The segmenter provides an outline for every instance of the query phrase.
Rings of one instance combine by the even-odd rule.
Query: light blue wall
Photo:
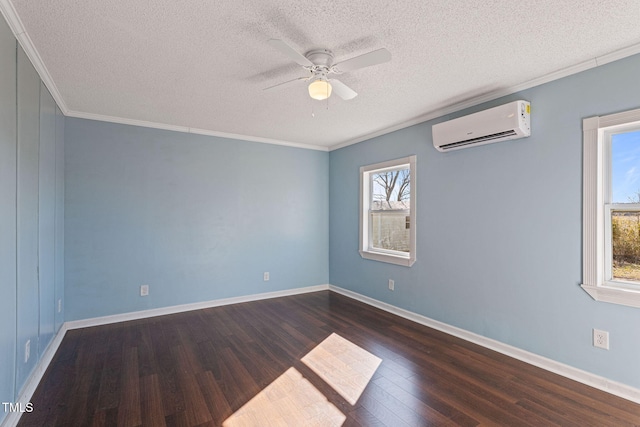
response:
[[[629,385],[640,387],[640,371],[637,367],[640,350],[640,309],[593,301],[579,286],[581,282],[582,224],[582,118],[640,108],[640,56],[634,56],[454,114],[330,152],[330,283],[426,316]],[[361,165],[417,154],[417,261],[411,269],[363,259],[358,255],[358,170]],[[441,154],[432,147],[431,124],[517,99],[530,100],[532,107],[532,134],[529,138]],[[593,348],[591,338],[592,327],[610,331],[611,347],[609,351]],[[388,291],[387,279],[395,279],[395,292]]]
[[[16,42],[5,20],[0,19],[0,402],[12,401],[15,395],[16,339],[16,137]],[[0,423],[5,416],[4,411],[0,410]]]
[[[40,309],[39,322],[39,349],[45,349],[53,337],[55,330],[55,316],[56,308],[55,293],[56,267],[55,263],[56,247],[55,241],[56,227],[56,107],[55,101],[43,83],[40,83],[40,132],[39,157],[38,214],[39,292]]]
[[[39,143],[40,79],[23,50],[19,47],[18,52],[17,78],[18,90],[18,144],[17,167],[17,278],[17,341],[18,345],[17,372],[17,384],[23,384],[37,363],[37,357],[30,357],[26,363],[24,357],[26,341],[30,340],[30,353],[37,356],[38,352],[39,316],[38,252],[39,248],[38,232],[39,220],[38,210],[39,196]]]
[[[0,351],[0,402],[16,402],[34,368],[42,357],[61,323],[56,324],[56,297],[62,298],[61,285],[63,267],[62,238],[64,231],[63,205],[64,201],[64,118],[22,49],[18,45],[6,23],[0,19],[0,237]],[[29,361],[25,362],[25,344],[29,340],[31,344]],[[0,407],[0,423],[7,416]],[[64,314],[61,310],[57,315],[61,319]]]
[[[64,322],[64,306],[65,302],[64,295],[64,235],[65,231],[64,208],[64,179],[65,175],[64,166],[65,147],[64,142],[64,130],[65,118],[58,106],[56,104],[55,131],[55,138],[56,142],[55,155],[55,192],[56,196],[55,205],[55,231],[54,235],[55,247],[55,259],[54,263],[55,273],[54,307],[55,317],[55,330],[58,331]]]
[[[65,256],[66,320],[80,319],[328,283],[328,153],[317,151],[84,120],[67,118],[65,122],[66,151]],[[150,296],[140,297],[138,287],[143,284],[150,285]],[[270,271],[270,281],[264,283],[262,274]]]

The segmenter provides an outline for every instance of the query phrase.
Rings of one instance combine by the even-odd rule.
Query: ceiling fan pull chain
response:
[[[331,86],[327,85],[326,88],[327,95],[326,100],[326,109],[328,112],[329,108],[329,95],[330,97],[329,87]]]

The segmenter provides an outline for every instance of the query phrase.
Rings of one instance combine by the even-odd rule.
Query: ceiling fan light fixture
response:
[[[332,88],[331,84],[327,80],[317,79],[309,84],[308,89],[310,97],[316,100],[325,100],[331,96]]]

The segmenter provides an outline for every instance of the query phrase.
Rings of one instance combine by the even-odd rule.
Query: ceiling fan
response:
[[[282,40],[270,39],[268,43],[287,57],[300,65],[308,72],[307,76],[294,79],[263,89],[266,91],[283,88],[294,85],[301,81],[310,81],[308,88],[309,94],[313,99],[322,100],[329,98],[334,91],[342,100],[350,100],[358,95],[355,91],[340,81],[334,78],[328,78],[332,74],[338,74],[386,62],[391,60],[391,52],[383,48],[334,64],[334,58],[332,52],[326,49],[319,49],[310,51],[303,55],[292,48]]]

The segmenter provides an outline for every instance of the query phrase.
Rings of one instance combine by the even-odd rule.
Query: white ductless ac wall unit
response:
[[[503,105],[437,124],[432,126],[433,143],[435,148],[442,152],[449,151],[508,140],[512,140],[527,137],[531,135],[530,118],[530,102],[522,100],[518,100]]]

